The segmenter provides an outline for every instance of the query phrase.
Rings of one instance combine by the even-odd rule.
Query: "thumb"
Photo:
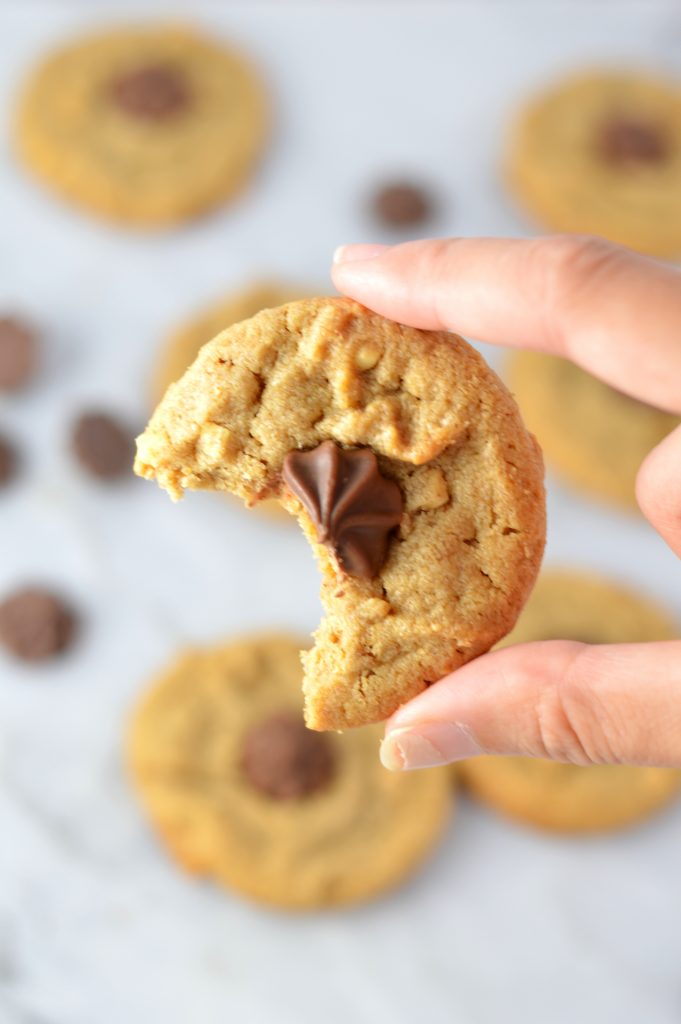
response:
[[[681,641],[633,645],[593,646],[567,641],[551,641],[519,645],[488,654],[454,672],[399,709],[388,722],[380,756],[385,767],[396,770],[435,766],[484,753],[538,757],[582,765],[598,763],[629,763],[681,767]]]

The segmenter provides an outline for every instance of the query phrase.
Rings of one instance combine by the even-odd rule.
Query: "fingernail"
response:
[[[483,751],[474,739],[469,729],[462,723],[433,723],[421,725],[417,728],[398,728],[388,733],[381,744],[380,757],[382,764],[391,771],[397,771],[438,766],[481,754]]]
[[[370,259],[379,255],[387,249],[388,245],[378,244],[352,244],[348,245],[341,245],[335,251],[333,257],[333,263],[336,264],[346,263]]]

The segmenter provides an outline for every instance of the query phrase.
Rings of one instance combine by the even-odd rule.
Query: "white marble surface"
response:
[[[483,1024],[515,1021],[677,1024],[681,1016],[681,807],[629,835],[585,841],[542,838],[466,804],[427,871],[393,897],[358,911],[298,919],[264,912],[178,875],[152,840],[122,773],[120,754],[122,723],[137,692],[179,644],[261,626],[313,627],[318,610],[316,569],[300,536],[207,496],[191,496],[179,508],[142,481],[105,489],[80,478],[65,450],[69,419],[83,404],[102,402],[142,423],[154,347],[176,319],[223,290],[266,270],[326,290],[329,255],[338,242],[376,238],[360,207],[363,191],[373,178],[412,169],[430,181],[444,199],[439,233],[518,233],[528,230],[496,183],[498,140],[506,112],[526,90],[560,68],[603,58],[681,66],[681,21],[675,2],[362,4],[174,4],[243,43],[265,67],[277,107],[275,139],[255,186],[235,207],[183,230],[147,238],[104,227],[61,206],[15,167],[8,141],[12,91],[31,61],[62,34],[108,18],[170,9],[168,5],[4,1],[0,6],[0,305],[24,310],[42,326],[47,352],[42,376],[26,399],[0,400],[0,427],[22,439],[27,463],[23,482],[0,502],[0,593],[22,578],[50,579],[65,589],[86,615],[81,642],[63,663],[34,672],[0,659],[0,1024],[96,1024],[341,1021]],[[590,506],[551,484],[549,558],[606,569],[681,607],[681,569],[646,525]]]

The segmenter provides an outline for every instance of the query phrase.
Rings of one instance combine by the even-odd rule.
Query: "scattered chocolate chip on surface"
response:
[[[2,488],[11,482],[15,475],[17,467],[17,459],[16,452],[12,444],[5,438],[0,435],[0,488]]]
[[[49,590],[39,587],[27,587],[11,594],[0,603],[0,643],[17,658],[30,662],[48,660],[65,650],[71,643],[75,630],[75,619],[72,612],[61,599]]]
[[[37,344],[34,332],[24,323],[12,317],[0,317],[0,391],[19,391],[28,384],[35,371],[37,363]]]
[[[333,753],[328,736],[307,729],[301,715],[286,710],[272,715],[256,725],[247,733],[244,740],[242,765],[245,776],[255,789],[276,800],[300,799],[326,786],[332,777],[334,769]]]
[[[421,186],[407,182],[393,182],[385,185],[375,192],[372,201],[372,207],[374,215],[379,222],[388,227],[396,228],[416,226],[424,223],[429,220],[432,214],[432,202],[428,194]]]
[[[134,456],[134,442],[131,433],[115,418],[106,413],[96,412],[86,412],[78,419],[74,426],[72,437],[72,449],[81,466],[90,474],[102,480],[111,480],[127,475],[132,475],[132,464]]]

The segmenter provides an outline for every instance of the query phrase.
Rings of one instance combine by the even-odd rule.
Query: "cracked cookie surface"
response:
[[[278,306],[309,294],[309,290],[271,280],[254,283],[211,304],[175,331],[160,350],[152,381],[152,396],[155,403],[160,401],[169,385],[180,378],[197,356],[202,346],[226,328],[237,322],[250,318],[264,309]],[[258,510],[282,523],[290,521],[291,517],[276,498],[259,504]]]
[[[478,798],[506,816],[552,831],[571,833],[606,831],[638,823],[675,798],[681,790],[681,772],[673,769],[624,765],[577,766],[530,758],[483,756],[459,763],[460,776]],[[551,639],[570,639],[593,643],[633,643],[676,639],[679,631],[663,609],[620,585],[590,574],[553,570],[541,576],[514,630],[501,645]]]
[[[430,683],[490,648],[511,628],[535,579],[543,551],[545,522],[542,458],[534,438],[526,431],[512,397],[477,352],[456,335],[411,329],[382,318],[348,299],[301,300],[263,313],[222,333],[207,345],[181,380],[170,387],[138,443],[137,473],[155,479],[177,499],[185,488],[232,491],[251,504],[275,495],[297,515],[315,551],[322,573],[321,597],[326,614],[316,634],[316,645],[305,657],[306,721],[314,729],[340,729],[382,720]],[[283,484],[282,469],[288,453],[313,449],[327,440],[343,448],[370,448],[381,474],[398,485],[404,502],[401,520],[388,545],[385,562],[374,579],[357,578],[343,571],[327,546],[318,543],[316,528],[299,499]]]
[[[402,881],[426,857],[439,838],[452,808],[451,780],[444,769],[400,775],[387,772],[378,762],[379,728],[360,729],[343,736],[308,732],[302,724],[301,671],[298,642],[285,635],[260,635],[221,646],[184,652],[160,677],[136,707],[129,732],[128,759],[135,785],[150,817],[169,852],[188,871],[211,878],[262,903],[293,909],[310,909],[367,900]]]
[[[46,183],[75,203],[114,220],[150,226],[176,222],[199,214],[228,198],[244,183],[262,149],[268,125],[267,104],[261,82],[246,61],[223,44],[184,26],[161,25],[113,30],[76,40],[48,56],[35,70],[20,95],[16,123],[16,144],[25,163]]]

